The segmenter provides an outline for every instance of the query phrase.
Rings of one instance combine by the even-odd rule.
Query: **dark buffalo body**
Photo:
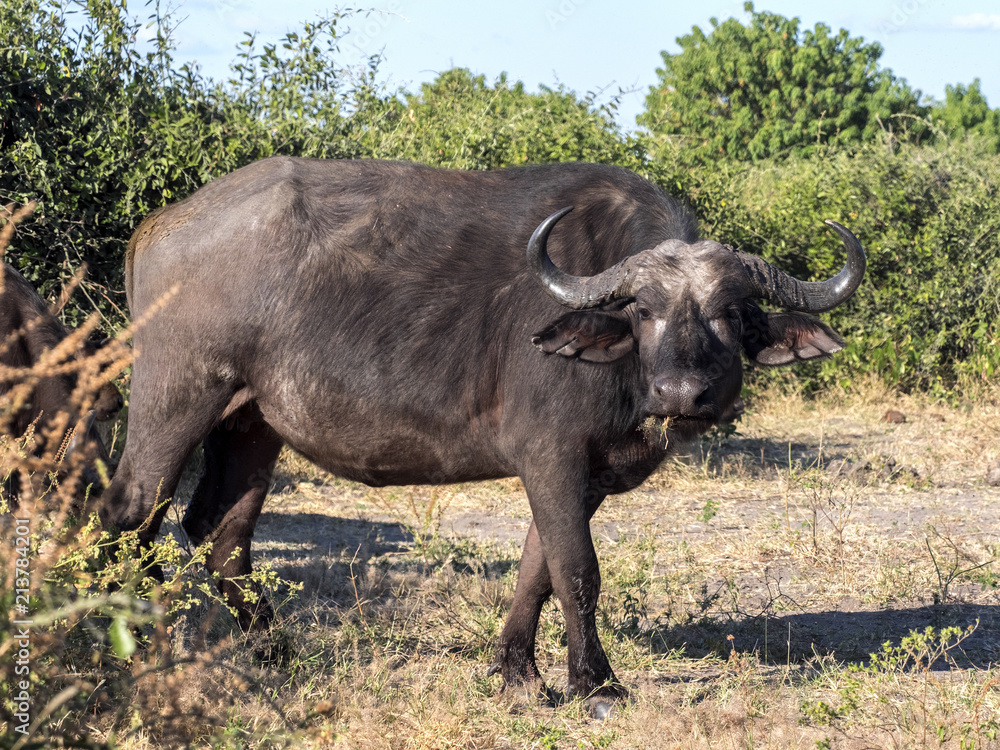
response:
[[[525,544],[515,601],[499,647],[496,667],[508,685],[537,679],[533,642],[541,605],[554,591],[567,618],[571,693],[615,695],[612,671],[597,638],[594,615],[600,579],[588,521],[606,495],[636,487],[667,454],[663,437],[639,429],[648,416],[671,418],[667,438],[695,436],[740,409],[741,352],[773,365],[839,350],[838,336],[813,318],[787,313],[767,316],[752,298],[798,299],[815,291],[783,288],[789,281],[759,260],[697,237],[695,220],[675,201],[627,169],[568,163],[485,172],[448,171],[402,163],[272,158],[250,165],[147,217],[132,238],[126,272],[130,310],[136,318],[163,304],[136,333],[128,442],[103,510],[106,522],[136,529],[150,516],[157,496],[171,496],[188,453],[204,439],[207,468],[184,520],[195,541],[213,536],[211,567],[227,577],[250,571],[249,544],[279,450],[284,443],[338,476],[373,485],[456,482],[518,475],[525,483],[534,519]],[[247,626],[255,613],[241,598],[238,585],[223,585]],[[855,263],[848,290],[840,289],[833,305],[850,295],[860,280]],[[144,528],[147,539],[156,534],[162,507]],[[539,224],[568,205],[574,211]]]
[[[31,425],[35,425],[35,449],[38,454],[63,442],[64,434],[50,435],[60,414],[69,414],[67,425],[82,432],[87,438],[74,444],[92,447],[97,458],[108,461],[107,452],[93,428],[93,422],[109,420],[116,416],[122,405],[121,395],[112,383],[104,383],[95,394],[76,393],[77,379],[72,373],[51,373],[38,378],[27,399],[15,410],[4,415],[6,432],[15,437],[23,435]],[[3,264],[3,291],[0,297],[0,362],[6,369],[6,379],[0,378],[0,396],[7,394],[19,384],[27,371],[41,362],[46,353],[57,347],[69,335],[69,331],[53,315],[32,286],[11,266]],[[75,356],[91,355],[99,344],[85,341]],[[16,499],[19,484],[15,478],[7,488]],[[79,414],[79,408],[86,400],[91,400],[89,414]],[[89,475],[86,479],[93,480],[97,475]]]

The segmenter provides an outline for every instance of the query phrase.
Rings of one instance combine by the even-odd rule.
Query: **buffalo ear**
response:
[[[760,317],[745,331],[743,344],[748,356],[759,364],[777,366],[831,355],[846,346],[844,340],[826,324],[810,316],[794,313],[770,313]]]
[[[610,362],[618,359],[633,351],[635,344],[630,322],[624,313],[592,311],[576,311],[563,316],[531,338],[532,343],[542,351],[548,354],[556,353],[568,357],[575,357],[592,362]]]

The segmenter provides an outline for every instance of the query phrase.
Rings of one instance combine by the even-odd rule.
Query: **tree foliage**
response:
[[[708,35],[698,27],[677,40],[681,53],[662,52],[663,66],[657,70],[658,82],[651,88],[640,123],[655,134],[681,138],[688,153],[704,159],[758,159],[826,144],[848,144],[871,140],[881,130],[905,130],[916,137],[925,131],[926,108],[919,104],[919,94],[878,64],[883,48],[841,30],[835,34],[824,23],[800,33],[798,19],[755,10],[749,1],[744,7],[752,15],[747,25],[732,17],[720,23],[713,17]]]
[[[829,313],[829,320],[848,342],[848,348],[829,361],[772,374],[815,387],[849,382],[853,376],[867,374],[897,387],[945,393],[975,381],[986,384],[1000,375],[1000,172],[1000,157],[958,141],[931,145],[900,144],[887,149],[888,139],[848,150],[825,147],[812,154],[751,163],[727,161],[665,173],[662,178],[691,199],[706,236],[756,253],[801,278],[815,280],[832,277],[845,261],[840,240],[822,224],[830,218],[852,229],[865,245],[869,268],[861,288],[849,302]]]
[[[931,115],[932,121],[944,129],[946,133],[954,137],[964,137],[969,136],[982,140],[985,147],[992,153],[1000,153],[1000,110],[990,108],[985,97],[980,90],[980,79],[976,78],[969,86],[959,84],[946,86],[946,101],[937,103],[933,108]]]
[[[354,124],[362,134],[361,149],[373,157],[402,158],[451,168],[490,169],[521,164],[569,161],[584,161],[636,165],[642,162],[643,153],[636,139],[623,135],[609,115],[589,101],[561,88],[553,89],[542,87],[538,93],[529,93],[522,82],[509,82],[504,74],[493,84],[465,69],[457,68],[441,73],[433,82],[422,84],[419,92],[386,99],[379,110],[375,108],[357,113]]]
[[[92,277],[101,279],[113,274],[127,239],[127,225],[121,220],[132,210],[130,173],[138,152],[142,147],[149,114],[156,104],[156,74],[153,59],[144,61],[132,45],[134,29],[118,4],[93,2],[81,16],[83,21],[71,29],[65,5],[44,0],[0,3],[0,79],[4,84],[0,89],[0,196],[15,201],[40,200],[40,210],[20,232],[17,257],[11,258],[29,280],[48,293],[83,262],[89,263]]]

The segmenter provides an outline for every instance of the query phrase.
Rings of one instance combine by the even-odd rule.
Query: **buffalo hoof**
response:
[[[237,622],[242,632],[248,634],[263,633],[269,630],[274,618],[274,612],[269,602],[263,595],[252,605],[242,606],[237,609]]]
[[[592,699],[588,701],[588,712],[592,718],[602,721],[610,718],[613,710],[614,704],[604,699]]]
[[[255,596],[249,597],[244,595],[243,585],[232,580],[224,579],[218,584],[220,592],[235,614],[240,630],[245,634],[255,634],[269,631],[274,618],[274,611],[267,597],[259,586],[253,583],[249,584]]]
[[[165,577],[161,565],[157,563],[151,563],[145,570],[145,574],[158,583],[161,584],[165,583]]]
[[[530,705],[548,708],[554,708],[564,701],[564,697],[560,693],[547,686],[543,680],[539,679],[514,685],[504,684],[501,692],[507,695],[513,695]]]

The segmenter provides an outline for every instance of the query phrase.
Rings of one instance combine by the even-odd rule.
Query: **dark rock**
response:
[[[898,465],[894,458],[890,457],[886,457],[882,466],[878,471],[878,478],[883,481],[916,480],[920,478],[918,472],[911,467]]]
[[[1000,486],[1000,461],[992,461],[987,468],[987,476],[986,481],[989,486]]]

